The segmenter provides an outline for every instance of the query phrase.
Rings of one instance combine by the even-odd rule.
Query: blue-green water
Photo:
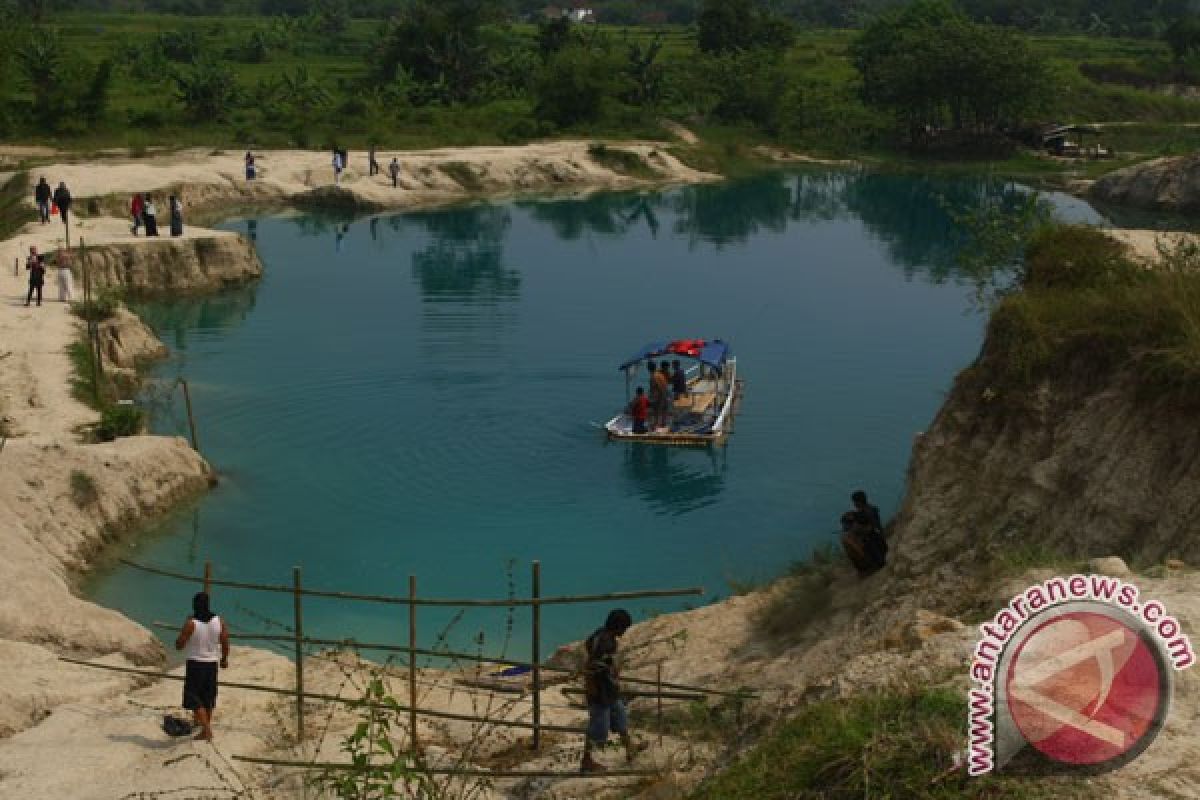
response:
[[[144,562],[197,574],[209,559],[218,577],[283,585],[298,564],[308,587],[400,595],[415,573],[423,596],[495,597],[528,592],[529,561],[540,558],[546,595],[704,585],[705,600],[728,593],[730,582],[766,578],[826,542],[852,488],[865,488],[888,515],[899,503],[913,435],[928,426],[955,374],[977,354],[985,320],[954,270],[957,235],[951,213],[1003,188],[983,181],[809,172],[669,192],[488,205],[343,222],[304,215],[233,221],[226,227],[254,234],[267,272],[258,286],[216,297],[144,305],[138,309],[176,353],[159,377],[185,376],[191,385],[203,451],[220,472],[221,484],[211,495],[123,553]],[[732,342],[747,389],[735,433],[726,449],[690,450],[607,444],[595,426],[624,404],[624,381],[615,366],[649,340],[719,336]],[[113,567],[89,583],[91,596],[144,622],[181,619],[193,586]],[[309,601],[304,612],[309,635],[403,642],[407,624],[402,607]],[[243,631],[290,621],[290,597],[218,590],[213,601]],[[546,639],[557,644],[588,632],[608,608],[560,606],[545,611]],[[486,650],[497,652],[506,627],[503,613],[472,612],[452,629],[457,642],[483,630]],[[425,644],[448,623],[449,611],[421,610]],[[183,433],[182,413],[176,406],[156,419],[157,429]],[[1097,219],[1085,205],[1057,197],[1066,217]],[[632,604],[640,612],[680,608],[686,600]],[[524,611],[512,636],[517,644],[528,638]]]

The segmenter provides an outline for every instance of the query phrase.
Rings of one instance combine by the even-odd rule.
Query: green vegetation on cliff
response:
[[[965,376],[1002,393],[1019,394],[1051,376],[1079,368],[1094,376],[1120,369],[1130,369],[1143,382],[1163,388],[1200,386],[1200,252],[1186,239],[1166,248],[1159,267],[1151,270],[1130,260],[1122,245],[1098,230],[1077,225],[1045,229],[1035,236],[1027,250],[1020,291],[1007,296],[996,306],[988,329],[988,344],[981,359]]]

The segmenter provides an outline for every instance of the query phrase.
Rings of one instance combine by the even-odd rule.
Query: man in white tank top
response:
[[[213,739],[211,723],[217,695],[217,667],[228,668],[229,636],[221,618],[210,611],[208,594],[201,592],[193,596],[193,614],[185,622],[175,643],[176,649],[184,651],[186,659],[185,678],[183,692],[183,707],[193,712],[195,724],[201,729],[196,738],[206,740]]]

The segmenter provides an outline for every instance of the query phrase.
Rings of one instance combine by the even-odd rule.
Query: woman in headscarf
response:
[[[201,729],[196,738],[206,740],[213,740],[212,721],[218,689],[217,673],[219,664],[220,668],[228,668],[229,636],[221,618],[210,610],[208,593],[200,592],[193,597],[193,613],[185,622],[175,643],[176,649],[184,651],[186,659],[185,678],[183,693],[183,707],[193,712],[195,724]]]
[[[151,196],[147,194],[144,195],[143,218],[146,230],[146,237],[158,237],[157,222],[157,211]]]
[[[57,281],[60,301],[66,303],[73,302],[73,286],[70,249],[60,248],[56,251],[55,264],[57,271]]]
[[[170,229],[170,236],[175,237],[182,236],[183,232],[182,205],[179,199],[175,195],[171,195],[169,199]]]

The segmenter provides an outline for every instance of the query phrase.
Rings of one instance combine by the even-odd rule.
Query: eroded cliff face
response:
[[[1089,189],[1088,198],[1104,203],[1141,208],[1186,212],[1200,209],[1200,153],[1182,157],[1161,158],[1115,171],[1100,178]]]
[[[1070,556],[1119,555],[1134,563],[1154,563],[1173,556],[1194,564],[1200,557],[1196,510],[1200,502],[1200,430],[1195,403],[1188,405],[1186,394],[1143,386],[1128,367],[1101,367],[1083,357],[1028,390],[1003,389],[990,385],[985,364],[996,349],[990,338],[977,365],[963,372],[929,430],[917,440],[910,466],[908,494],[894,524],[896,572],[915,574],[950,565],[963,566],[1022,548]]]
[[[261,277],[262,265],[252,244],[237,234],[216,234],[192,238],[112,243],[88,247],[87,261],[94,288],[113,286],[139,293],[175,293],[208,292],[241,286]]]

